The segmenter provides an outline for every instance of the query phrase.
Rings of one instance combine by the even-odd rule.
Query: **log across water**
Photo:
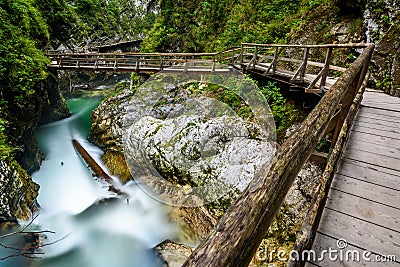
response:
[[[96,177],[102,179],[109,184],[109,191],[113,192],[119,195],[123,194],[123,192],[115,187],[113,184],[113,180],[101,167],[82,146],[76,139],[72,139],[72,142],[74,147],[80,156],[81,156],[88,166],[92,171]]]

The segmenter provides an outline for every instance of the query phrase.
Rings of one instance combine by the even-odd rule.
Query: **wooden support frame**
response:
[[[264,169],[265,173],[261,173],[254,178],[235,202],[223,216],[208,237],[204,239],[183,265],[184,267],[203,266],[247,266],[250,262],[259,245],[267,231],[276,213],[280,207],[289,189],[302,166],[312,152],[325,131],[340,102],[346,93],[348,85],[352,83],[357,77],[361,78],[363,66],[368,65],[375,45],[369,45],[362,54],[339,79],[329,91],[324,96],[295,133],[279,148],[269,168]]]

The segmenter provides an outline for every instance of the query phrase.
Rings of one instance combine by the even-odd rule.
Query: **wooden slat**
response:
[[[352,159],[364,162],[367,162],[371,164],[380,166],[391,169],[400,171],[400,168],[399,159],[392,157],[376,154],[372,152],[352,149],[346,149],[343,155],[344,158]]]
[[[395,147],[400,147],[400,141],[399,139],[395,139],[388,137],[378,135],[366,132],[356,131],[352,131],[351,134],[351,139],[356,140],[366,140],[371,143],[379,144],[384,146]]]
[[[399,122],[399,119],[398,119],[394,117],[389,117],[381,115],[372,114],[368,113],[362,113],[360,111],[357,117],[357,121],[371,122],[373,121],[379,124],[384,125],[391,126],[400,127],[397,123]]]
[[[389,206],[394,208],[398,208],[400,201],[400,195],[398,191],[390,188],[380,186],[363,181],[351,178],[338,174],[334,178],[331,188],[337,190],[347,193],[355,195],[359,197]]]
[[[400,209],[397,209],[390,207],[362,198],[335,190],[331,190],[329,194],[327,202],[326,207],[365,221],[367,221],[375,224],[392,230],[400,233]]]
[[[361,113],[365,113],[372,114],[381,115],[385,117],[389,117],[400,118],[400,112],[387,110],[375,108],[371,107],[363,106],[363,104],[361,104],[362,106],[360,112]]]
[[[375,129],[367,127],[357,127],[357,125],[354,126],[352,130],[355,131],[372,134],[374,135],[386,137],[393,139],[395,139],[400,140],[400,137],[398,133],[394,132],[393,131],[393,130],[388,131],[384,129]]]
[[[327,208],[323,212],[320,225],[318,232],[339,239],[344,238],[349,244],[380,255],[394,255],[399,256],[400,246],[400,233],[370,223],[344,214]]]
[[[359,112],[359,115],[373,117],[385,119],[390,120],[394,120],[398,121],[399,118],[400,120],[400,112],[390,111],[385,110],[362,107]]]
[[[376,144],[368,142],[368,140],[351,140],[347,146],[348,151],[349,150],[354,150],[369,151],[375,154],[379,155],[388,156],[399,160],[400,162],[400,147],[389,147],[383,146],[379,144]]]
[[[354,129],[363,128],[365,128],[371,130],[379,130],[395,134],[392,136],[397,137],[399,137],[400,133],[400,125],[392,124],[393,125],[388,125],[388,123],[381,123],[375,120],[376,121],[366,120],[357,120],[354,125]]]
[[[347,159],[342,159],[339,169],[337,173],[348,177],[355,178],[362,180],[366,182],[378,185],[400,191],[400,172],[395,171],[380,167],[376,166],[372,166],[366,163],[361,162]]]
[[[330,260],[327,253],[323,261],[318,261],[310,264],[309,266],[315,266],[314,263],[318,266],[327,266],[331,267],[342,266],[350,267],[367,266],[381,267],[386,266],[399,266],[399,262],[376,262],[375,258],[377,254],[373,254],[369,255],[371,260],[371,261],[366,261],[362,257],[364,250],[360,248],[356,247],[352,245],[348,245],[343,251],[344,253],[342,257],[343,261],[336,260],[334,261]],[[320,252],[324,250],[329,250],[329,248],[336,249],[338,250],[337,243],[338,239],[328,236],[323,234],[317,233],[314,244],[313,243],[313,248],[316,252]],[[351,256],[346,257],[346,251],[357,251],[360,256],[360,261],[354,260],[349,260],[354,258]],[[371,262],[373,259],[375,262]]]
[[[370,103],[366,102],[368,103],[363,103],[363,107],[372,107],[376,109],[390,110],[393,111],[398,112],[396,111],[400,110],[400,105],[398,104],[394,104],[376,103]]]

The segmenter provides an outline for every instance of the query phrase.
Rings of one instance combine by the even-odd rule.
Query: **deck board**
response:
[[[372,253],[371,257],[382,255],[396,255],[396,262],[340,261],[332,261],[327,258],[323,261],[309,262],[307,266],[400,266],[400,98],[391,97],[382,93],[367,91],[364,96],[360,109],[350,134],[349,141],[340,161],[339,166],[332,183],[313,245],[313,249],[318,252],[328,248],[337,249],[337,240],[344,239],[348,242],[347,250],[354,250],[360,253],[367,251]]]
[[[343,254],[343,256],[338,255],[338,259],[340,256],[342,260],[332,261],[327,257],[324,257],[325,259],[321,261],[314,261],[308,266],[330,266],[334,267],[339,266],[353,267],[364,266],[371,266],[369,262],[364,261],[362,254],[365,251],[361,248],[356,247],[350,244],[344,249],[348,254]],[[320,251],[329,249],[329,247],[333,249],[338,249],[337,245],[338,239],[319,233],[317,233],[314,244],[316,249]],[[400,265],[396,262],[373,262],[373,266],[379,267],[388,266],[396,266]],[[359,260],[355,256],[346,251],[357,251],[358,255],[360,255]],[[372,254],[369,257],[370,259],[375,261],[377,254],[370,253]]]
[[[326,208],[322,217],[320,227],[317,232],[339,239],[345,239],[347,243],[379,255],[398,255],[400,248],[400,233],[384,228],[363,220]]]
[[[389,170],[382,167],[376,166],[372,166],[367,163],[355,161],[354,160],[342,159],[340,167],[337,173],[348,177],[354,178],[370,183],[378,185],[400,191],[400,182],[399,184],[400,177],[400,173],[393,170]]]

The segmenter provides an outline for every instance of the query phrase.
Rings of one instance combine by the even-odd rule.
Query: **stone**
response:
[[[181,267],[186,260],[192,252],[192,248],[188,246],[182,244],[178,244],[170,240],[165,240],[154,248],[155,253],[161,266],[166,267]]]
[[[37,209],[36,202],[36,198],[38,194],[39,187],[40,186],[33,182],[31,178],[21,167],[16,161],[8,161],[0,160],[0,215],[4,218],[16,218],[24,220],[28,220],[33,212]]]

